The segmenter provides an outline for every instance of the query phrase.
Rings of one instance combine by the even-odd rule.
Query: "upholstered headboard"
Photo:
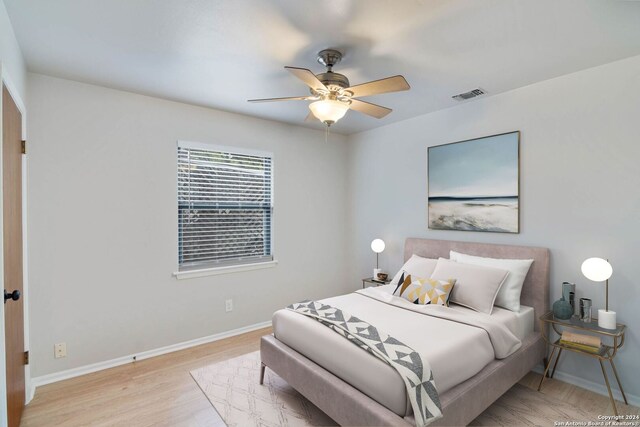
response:
[[[404,253],[405,262],[414,254],[428,258],[449,258],[449,250],[472,255],[495,258],[516,259],[535,259],[525,279],[521,296],[521,304],[534,307],[535,313],[535,330],[539,331],[540,327],[538,318],[549,310],[550,305],[549,298],[549,270],[550,256],[548,248],[491,244],[412,238],[406,238]]]

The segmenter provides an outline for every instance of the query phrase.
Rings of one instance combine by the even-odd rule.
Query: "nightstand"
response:
[[[362,279],[362,288],[364,289],[367,283],[377,286],[385,285],[391,283],[391,280],[382,281],[380,280],[375,279],[372,277],[368,277],[370,278],[366,278]]]
[[[555,319],[552,312],[549,312],[540,317],[541,327],[543,337],[548,344],[553,348],[538,388],[540,390],[551,365],[553,360],[554,354],[558,351],[550,378],[553,378],[561,353],[565,350],[598,359],[615,415],[618,415],[617,409],[603,361],[609,361],[625,403],[628,405],[627,399],[622,386],[613,360],[618,350],[624,344],[626,325],[618,323],[616,329],[605,329],[599,327],[597,319],[594,319],[590,322],[584,322],[575,316],[568,320]],[[561,337],[563,329],[571,329],[589,332],[597,335],[605,339],[609,340],[609,344],[602,344],[599,352],[593,353],[564,345],[560,343],[560,338],[554,341],[551,340],[547,334],[548,325]]]

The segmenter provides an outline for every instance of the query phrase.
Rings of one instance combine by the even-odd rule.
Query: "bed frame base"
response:
[[[323,368],[270,335],[261,338],[261,356],[262,362],[260,383],[262,384],[265,366],[271,369],[324,412],[341,425],[392,426],[415,426],[412,419],[405,419],[375,401]],[[534,333],[524,340],[520,349],[506,359],[495,360],[487,365],[480,373],[440,395],[444,417],[430,425],[437,426],[454,426],[467,425],[524,376],[545,357],[546,349],[544,341],[539,333]]]

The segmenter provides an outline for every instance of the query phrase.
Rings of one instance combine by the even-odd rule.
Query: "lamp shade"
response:
[[[581,270],[584,276],[588,279],[597,282],[602,282],[607,280],[611,277],[613,270],[611,264],[607,260],[600,258],[594,257],[586,260],[582,263]]]
[[[350,104],[336,100],[326,99],[314,102],[309,105],[309,107],[314,116],[322,122],[328,124],[333,124],[342,118],[346,114]]]
[[[375,253],[379,253],[383,252],[385,248],[385,244],[383,240],[381,239],[374,239],[371,243],[371,248]]]

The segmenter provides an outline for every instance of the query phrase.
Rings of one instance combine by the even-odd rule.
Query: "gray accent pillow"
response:
[[[456,283],[451,293],[450,302],[461,305],[482,313],[491,314],[495,300],[499,290],[509,275],[508,271],[501,269],[489,267],[458,263],[441,257],[437,262],[436,266],[431,276],[432,279],[443,280],[448,280],[455,279]]]

